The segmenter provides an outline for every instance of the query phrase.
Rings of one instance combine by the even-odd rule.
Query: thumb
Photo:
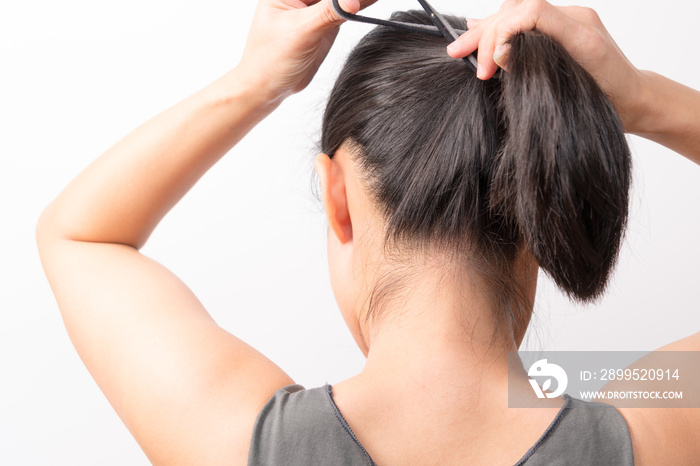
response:
[[[337,4],[345,13],[356,14],[360,9],[360,0],[323,0],[309,7],[310,12],[314,20],[314,28],[319,32],[325,33],[329,30],[334,28],[344,21],[342,17],[337,13],[332,2],[337,2]]]
[[[501,68],[507,71],[507,66],[508,56],[510,49],[510,45],[506,42],[502,42],[496,46],[493,57],[494,62]]]

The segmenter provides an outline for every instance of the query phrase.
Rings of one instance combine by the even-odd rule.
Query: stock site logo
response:
[[[563,368],[556,364],[548,363],[546,359],[541,359],[532,364],[528,372],[529,381],[538,398],[554,398],[563,394],[568,384],[568,378],[566,373]],[[551,393],[543,393],[550,388],[553,378],[557,382],[555,391]],[[537,381],[531,377],[547,377],[541,388]]]

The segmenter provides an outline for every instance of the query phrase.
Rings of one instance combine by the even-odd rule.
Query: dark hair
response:
[[[529,247],[541,267],[571,299],[588,304],[603,294],[616,260],[626,225],[631,174],[631,157],[618,114],[594,80],[556,41],[537,31],[520,32],[511,38],[507,73],[501,72],[500,79],[479,80],[464,62],[446,55],[444,40],[378,26],[363,38],[350,55],[329,98],[323,121],[321,149],[332,157],[341,145],[348,144],[369,190],[387,220],[386,244],[446,248],[463,255],[492,289],[499,308],[516,323],[530,309],[521,309],[522,291],[515,284],[515,262],[523,246]],[[394,13],[393,20],[431,24],[427,15],[419,11]],[[465,29],[465,19],[448,17],[454,28]],[[375,289],[376,296],[387,290]]]

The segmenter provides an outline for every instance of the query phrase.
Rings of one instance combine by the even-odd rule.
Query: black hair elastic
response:
[[[430,16],[435,26],[386,20],[347,13],[339,6],[339,0],[332,0],[332,5],[336,13],[342,18],[346,20],[384,26],[415,33],[436,37],[443,36],[450,44],[458,39],[460,35],[467,32],[462,30],[456,30],[448,23],[444,17],[440,14],[425,0],[418,0],[422,7]],[[472,53],[463,59],[475,73],[477,68],[477,61]]]

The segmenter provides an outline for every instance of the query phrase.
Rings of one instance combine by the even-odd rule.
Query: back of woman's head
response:
[[[627,218],[631,160],[623,130],[614,108],[589,74],[579,66],[559,44],[535,30],[512,36],[507,73],[501,72],[499,79],[479,80],[464,62],[447,57],[444,40],[378,26],[362,39],[350,55],[329,98],[323,122],[321,149],[331,157],[344,143],[360,169],[365,186],[386,219],[386,245],[419,250],[437,247],[462,257],[493,290],[499,307],[507,309],[505,317],[518,320],[520,293],[514,278],[516,259],[526,245],[546,274],[572,299],[590,303],[604,292],[619,251]],[[430,19],[422,12],[394,13],[393,20],[430,24]],[[463,19],[449,18],[454,28],[467,29]]]

